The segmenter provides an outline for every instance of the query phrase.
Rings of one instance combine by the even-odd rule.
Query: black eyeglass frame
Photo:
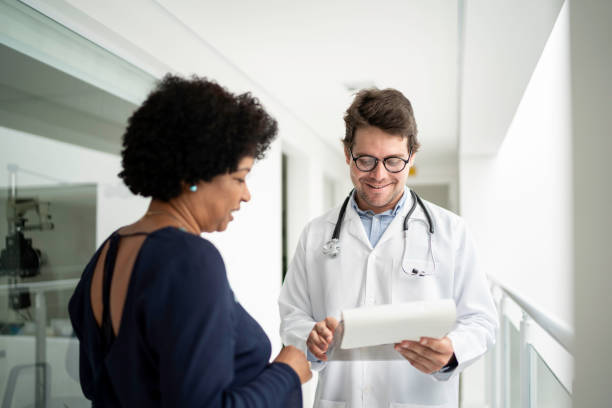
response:
[[[384,166],[385,170],[391,173],[398,173],[402,172],[410,161],[412,156],[412,150],[410,150],[408,159],[404,159],[400,157],[394,156],[390,156],[382,159],[369,155],[365,154],[355,157],[352,152],[352,148],[349,148],[349,152],[354,163],[357,169],[363,172],[370,172],[377,168],[379,161],[382,161]],[[374,159],[374,164],[371,169],[367,170],[361,169],[357,163],[358,158],[359,159],[363,157],[368,157]],[[404,165],[401,170],[394,171],[390,170],[387,166],[387,159],[398,159],[404,161]]]

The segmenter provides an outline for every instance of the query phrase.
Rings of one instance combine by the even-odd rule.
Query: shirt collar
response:
[[[355,197],[356,191],[351,194],[350,203],[352,207],[357,213],[359,216],[363,216],[372,217],[375,215],[390,215],[394,217],[400,211],[406,200],[406,197],[410,194],[408,193],[409,189],[406,185],[402,196],[394,208],[395,209],[385,211],[385,212],[379,214],[375,214],[372,210],[361,210],[356,203]]]

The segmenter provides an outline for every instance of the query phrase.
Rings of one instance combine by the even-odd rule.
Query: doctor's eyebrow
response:
[[[404,154],[402,153],[395,153],[383,157],[378,159],[385,159],[394,157],[399,158],[404,158]],[[353,154],[355,157],[364,156],[368,156],[378,158],[377,156],[367,153],[357,153],[353,152]]]

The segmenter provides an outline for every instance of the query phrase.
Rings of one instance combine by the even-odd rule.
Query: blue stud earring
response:
[[[197,185],[193,184],[195,185],[191,185],[189,188],[190,191],[192,192],[196,192],[197,190]]]

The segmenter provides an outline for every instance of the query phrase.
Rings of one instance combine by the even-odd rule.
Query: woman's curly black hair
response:
[[[143,103],[131,116],[123,139],[122,164],[123,170],[118,174],[133,193],[166,201],[179,196],[184,186],[201,181],[210,181],[214,176],[235,171],[240,160],[248,155],[260,160],[277,134],[277,122],[264,109],[258,100],[249,93],[234,95],[216,83],[197,76],[186,79],[168,74],[160,82]]]

